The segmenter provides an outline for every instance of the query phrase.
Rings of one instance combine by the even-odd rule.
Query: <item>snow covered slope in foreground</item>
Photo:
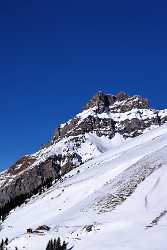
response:
[[[167,124],[162,126],[140,136],[126,141],[119,146],[102,154],[95,159],[86,163],[70,172],[65,176],[63,181],[55,184],[43,194],[32,198],[28,203],[21,206],[12,211],[2,225],[2,229],[0,233],[1,238],[9,237],[10,242],[9,249],[15,249],[16,245],[19,249],[44,250],[48,241],[51,237],[55,237],[59,236],[69,242],[69,246],[74,246],[74,250],[83,250],[87,249],[94,250],[121,250],[125,249],[130,250],[163,250],[167,249],[167,240],[166,236],[167,228],[167,191],[166,187],[167,173]],[[46,232],[27,234],[25,229],[30,228],[34,230],[39,226],[44,224],[50,226],[51,230]]]

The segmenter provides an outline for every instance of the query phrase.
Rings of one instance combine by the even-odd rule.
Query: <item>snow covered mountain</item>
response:
[[[84,110],[66,123],[61,125],[57,130],[51,141],[35,154],[25,156],[0,175],[0,203],[3,209],[5,205],[18,201],[18,197],[23,197],[22,205],[12,210],[1,225],[0,238],[8,237],[10,241],[8,248],[14,250],[16,246],[20,249],[45,249],[49,238],[60,236],[76,249],[106,250],[113,249],[140,249],[161,250],[166,249],[165,236],[165,231],[167,207],[165,182],[167,175],[167,157],[166,153],[167,145],[167,110],[155,110],[150,108],[147,100],[138,96],[129,97],[126,93],[120,93],[116,95],[107,95],[99,91],[86,106]],[[46,225],[50,227],[49,232],[44,231],[27,234],[25,229],[30,228],[34,230],[41,225]],[[49,180],[52,184],[47,186]]]
[[[49,238],[59,236],[69,242],[69,246],[74,246],[74,249],[80,250],[87,249],[96,250],[123,249],[166,250],[167,200],[167,191],[166,187],[167,171],[167,126],[166,124],[161,127],[156,128],[138,137],[124,142],[119,146],[104,153],[92,160],[73,170],[64,176],[62,181],[59,181],[44,193],[33,197],[26,203],[12,211],[2,225],[2,229],[0,233],[1,238],[9,237],[9,249],[15,249],[16,245],[19,249],[44,250]],[[48,225],[51,229],[48,233],[44,231],[27,234],[25,229],[30,228],[34,230],[42,224]]]

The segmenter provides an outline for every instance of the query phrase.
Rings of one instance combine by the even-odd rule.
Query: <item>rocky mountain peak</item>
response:
[[[128,99],[129,96],[128,95],[126,92],[119,92],[116,96],[116,100],[118,101],[122,101],[126,99]]]
[[[126,93],[124,92],[120,92],[117,94],[116,95],[106,94],[101,91],[98,91],[95,96],[92,97],[92,98],[87,104],[85,108],[86,109],[95,108],[97,113],[102,114],[100,113],[106,112],[110,112],[108,111],[113,110],[113,105],[115,106],[114,108],[118,108],[121,110],[119,111],[125,112],[130,110],[134,108],[149,108],[149,104],[148,100],[140,96],[130,96]]]
[[[93,107],[97,107],[97,111],[98,113],[102,113],[106,111],[108,111],[110,105],[114,104],[115,100],[116,102],[116,97],[114,95],[110,95],[106,94],[101,91],[98,91],[94,97],[90,100],[86,106],[86,109],[93,108]]]
[[[139,135],[147,127],[151,126],[151,124],[155,123],[154,115],[152,115],[152,121],[145,122],[142,120],[146,120],[146,116],[148,119],[148,113],[145,117],[146,110],[149,110],[149,103],[147,99],[137,95],[131,96],[124,92],[120,92],[115,95],[110,94],[106,94],[102,91],[98,91],[87,104],[85,108],[82,112],[78,114],[72,119],[65,123],[60,125],[60,126],[56,131],[52,142],[55,143],[59,141],[64,138],[71,136],[79,136],[84,135],[87,133],[94,133],[100,136],[107,136],[111,139],[117,132],[125,137],[133,137]],[[154,113],[154,111],[151,112]]]

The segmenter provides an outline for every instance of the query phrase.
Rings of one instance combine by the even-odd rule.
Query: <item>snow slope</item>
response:
[[[2,229],[0,232],[0,238],[9,237],[10,242],[9,249],[15,249],[16,245],[19,249],[44,250],[48,241],[51,237],[55,237],[59,236],[69,242],[69,246],[73,246],[77,250],[83,250],[87,249],[94,250],[121,250],[125,249],[130,250],[165,250],[167,242],[166,236],[167,224],[167,191],[166,187],[167,173],[167,123],[133,139],[120,142],[120,138],[114,142],[112,148],[86,163],[68,173],[61,182],[55,184],[51,188],[41,195],[32,197],[28,203],[21,206],[12,211],[2,225]],[[34,233],[30,235],[26,234],[26,229],[31,228],[34,230],[39,226],[45,224],[52,228],[49,232]],[[91,225],[92,232],[87,232],[87,225]],[[96,136],[90,135],[91,140],[96,140]]]

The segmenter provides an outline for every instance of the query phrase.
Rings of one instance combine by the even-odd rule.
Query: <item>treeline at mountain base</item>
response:
[[[64,242],[66,241],[61,242],[61,240],[59,236],[56,241],[56,239],[53,239],[49,240],[48,244],[47,245],[46,250],[70,250],[74,247],[68,248],[67,247],[68,243]]]

